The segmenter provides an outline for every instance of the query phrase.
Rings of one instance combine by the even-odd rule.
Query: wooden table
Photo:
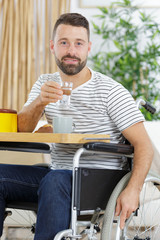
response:
[[[82,144],[87,142],[96,141],[106,142],[110,142],[109,137],[111,136],[107,135],[103,135],[99,134],[98,135],[94,134],[63,134],[45,133],[21,133],[23,132],[15,133],[10,133],[6,132],[8,133],[0,133],[0,141],[3,142],[36,142],[55,143],[69,143]]]

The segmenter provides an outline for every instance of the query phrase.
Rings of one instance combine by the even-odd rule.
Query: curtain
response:
[[[22,108],[27,99],[32,86],[40,74],[45,73],[51,73],[57,70],[53,55],[50,53],[49,44],[52,34],[53,25],[60,14],[70,11],[70,0],[0,0],[0,108],[14,109],[18,111]]]

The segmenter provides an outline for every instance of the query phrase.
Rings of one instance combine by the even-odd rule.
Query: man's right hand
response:
[[[42,85],[41,90],[40,99],[42,104],[45,105],[46,105],[52,102],[53,103],[57,102],[57,101],[62,99],[63,95],[63,91],[61,90],[61,86],[56,82],[52,81],[48,81],[46,82]]]
[[[18,114],[18,131],[21,132],[32,132],[35,128],[38,122],[42,116],[42,114],[46,105],[52,102],[53,103],[57,102],[58,100],[62,99],[63,91],[62,92],[61,87],[58,83],[51,81],[47,81],[49,82],[44,83],[41,88],[41,92],[39,96],[30,104],[24,107],[23,108]]]

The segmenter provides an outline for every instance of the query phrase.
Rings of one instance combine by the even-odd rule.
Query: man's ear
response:
[[[89,42],[88,47],[88,54],[89,54],[91,50],[92,42]]]
[[[54,53],[54,45],[53,40],[50,40],[50,50],[53,55]]]

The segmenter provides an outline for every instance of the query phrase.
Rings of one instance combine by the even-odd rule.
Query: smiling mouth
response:
[[[63,56],[61,60],[62,61],[67,64],[75,64],[82,61],[81,60],[81,59],[75,56],[71,56],[70,54]]]
[[[79,60],[78,59],[68,58],[64,58],[63,61],[68,64],[75,64],[79,62]]]

